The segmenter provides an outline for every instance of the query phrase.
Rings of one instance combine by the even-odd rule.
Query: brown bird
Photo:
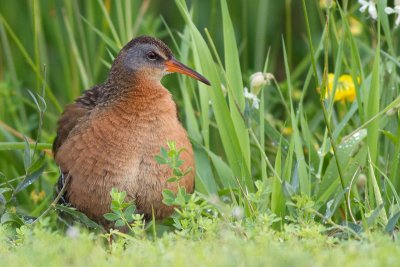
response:
[[[57,136],[53,145],[55,159],[62,172],[57,186],[59,191],[64,185],[66,177],[69,177],[62,200],[84,213],[94,221],[108,225],[102,215],[110,211],[110,190],[115,188],[126,192],[128,197],[135,202],[138,212],[151,219],[153,209],[156,219],[165,218],[173,212],[173,207],[169,207],[162,203],[162,189],[169,189],[176,192],[178,186],[176,182],[166,182],[173,172],[167,165],[159,165],[155,160],[155,156],[159,154],[162,146],[166,147],[167,141],[175,141],[178,148],[185,148],[180,157],[184,162],[182,169],[193,168],[193,170],[180,181],[179,185],[185,187],[188,192],[193,192],[195,175],[193,150],[185,130],[178,119],[176,106],[168,90],[159,82],[166,73],[178,72],[190,76],[208,85],[209,81],[201,75],[176,60],[171,51],[162,41],[148,36],[141,36],[130,41],[119,53],[112,66],[106,81],[87,90],[72,104],[68,105],[58,122]]]

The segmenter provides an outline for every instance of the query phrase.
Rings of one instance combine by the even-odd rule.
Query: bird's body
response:
[[[152,72],[151,64],[126,70],[127,58],[130,64],[136,64],[135,58],[129,58],[129,54],[139,49],[149,50],[156,48],[143,48],[142,43],[146,46],[149,40],[157,43],[154,47],[162,46],[157,52],[166,61],[171,61],[172,55],[161,42],[149,37],[140,37],[131,41],[120,53],[113,65],[107,81],[103,84],[90,89],[73,104],[68,106],[60,119],[56,139],[54,143],[55,159],[64,175],[69,175],[70,181],[66,186],[66,198],[71,205],[86,214],[89,218],[106,225],[103,214],[109,212],[111,199],[109,193],[113,187],[126,192],[129,198],[135,202],[138,212],[151,218],[153,210],[156,218],[164,218],[172,214],[173,208],[162,203],[162,190],[167,188],[176,191],[178,186],[177,182],[167,182],[173,171],[166,165],[160,165],[155,160],[155,156],[159,154],[161,147],[165,147],[168,141],[175,141],[178,148],[184,148],[180,158],[185,161],[181,168],[185,170],[191,166],[193,170],[180,181],[179,185],[185,187],[188,192],[192,192],[194,188],[194,161],[193,151],[186,132],[178,120],[176,106],[168,90],[161,85],[160,80],[165,70],[155,69],[155,79]]]

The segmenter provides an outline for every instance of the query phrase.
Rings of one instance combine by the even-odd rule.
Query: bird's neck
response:
[[[161,88],[161,91],[167,91],[161,84],[159,80],[147,79],[140,75],[113,75],[112,78],[108,78],[108,80],[104,83],[103,96],[101,102],[105,103],[106,105],[132,98],[142,98],[146,99],[158,94]]]
[[[103,99],[101,102],[115,110],[120,110],[124,115],[135,114],[152,114],[150,113],[159,114],[167,114],[171,113],[176,115],[176,106],[169,91],[157,80],[151,80],[133,77],[129,80],[125,80],[121,79],[117,81],[107,81],[105,85]]]

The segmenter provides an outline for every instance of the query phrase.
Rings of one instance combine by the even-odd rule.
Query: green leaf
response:
[[[90,219],[84,214],[80,212],[73,208],[64,206],[65,205],[56,205],[56,209],[60,211],[64,212],[70,215],[75,219],[90,228],[101,228],[103,227],[99,225]]]
[[[175,198],[176,198],[174,194],[171,190],[167,189],[164,189],[162,193],[163,197],[163,203],[164,203],[169,206],[172,206],[174,204]]]
[[[0,151],[5,150],[24,150],[25,148],[25,142],[0,142]],[[46,143],[38,143],[37,145],[37,149],[40,150],[46,149],[50,149],[52,148],[52,144]],[[35,144],[29,144],[30,148],[33,149],[35,145]]]
[[[21,218],[19,217],[14,213],[5,212],[1,217],[0,222],[2,224],[15,224],[19,226],[21,226],[25,224]]]
[[[3,194],[1,192],[0,195],[0,207],[5,205],[7,202],[7,201]]]
[[[125,200],[127,193],[124,191],[123,191],[119,193],[118,199],[119,203],[123,203]]]
[[[184,172],[182,176],[185,176],[191,172],[192,172],[193,168],[192,167],[188,167],[186,171]]]
[[[385,231],[388,233],[392,233],[394,230],[398,221],[400,218],[400,212],[398,212],[390,218],[385,228]]]
[[[298,118],[295,114],[292,97],[293,88],[292,87],[291,77],[289,69],[289,65],[288,61],[285,47],[285,43],[282,38],[283,47],[284,61],[285,70],[287,78],[287,81],[289,92],[288,92],[290,100],[290,113],[293,132],[294,146],[294,150],[298,166],[298,175],[301,193],[310,196],[311,192],[311,185],[308,172],[307,170],[306,161],[304,154],[302,141],[300,136],[300,132],[298,126]]]
[[[349,180],[353,173],[347,176],[345,175],[353,159],[358,159],[361,161],[365,158],[366,154],[366,150],[365,148],[358,151],[360,145],[363,141],[367,135],[367,131],[363,129],[346,138],[337,146],[337,156],[344,172],[345,178],[345,182]],[[336,191],[340,185],[338,178],[338,172],[335,159],[332,157],[324,174],[320,185],[317,194],[318,194],[317,203],[324,203],[333,198],[333,195]]]
[[[251,166],[250,155],[250,144],[248,131],[244,121],[240,112],[244,112],[245,102],[243,88],[243,84],[239,58],[238,46],[236,41],[233,24],[229,12],[226,0],[221,0],[221,13],[223,30],[224,48],[225,59],[226,79],[228,90],[230,110],[232,119],[236,131],[243,156],[247,166]]]
[[[236,188],[238,185],[231,168],[223,161],[223,159],[211,151],[207,149],[205,149],[205,150],[210,158],[215,168],[215,169],[223,188]]]
[[[118,215],[114,213],[107,213],[103,215],[104,218],[109,221],[115,221],[119,219],[120,218],[119,215]]]
[[[389,131],[383,130],[381,130],[381,131],[388,139],[392,141],[394,145],[397,145],[398,141],[397,136]]]
[[[377,44],[374,58],[374,62],[372,71],[372,75],[370,84],[369,91],[364,94],[365,112],[366,112],[365,116],[367,120],[372,118],[379,112],[380,108],[380,74],[379,70],[380,60],[380,39],[378,34],[378,44]],[[378,151],[379,143],[379,136],[380,120],[373,120],[368,124],[367,129],[368,133],[367,138],[367,142],[369,149],[370,156],[373,164],[376,164],[377,160]]]
[[[384,207],[383,205],[379,205],[372,213],[368,218],[367,220],[367,224],[370,226],[372,226],[376,221],[380,215],[382,210]]]
[[[136,206],[132,204],[133,205],[128,206],[125,210],[124,213],[124,215],[128,222],[131,222],[133,219],[133,215],[135,214],[136,210]]]
[[[168,152],[165,147],[161,147],[160,149],[160,153],[162,158],[166,159],[170,158],[168,156]]]
[[[107,9],[104,2],[100,0],[98,0],[98,3],[102,11],[104,17],[111,31],[113,37],[117,46],[122,49],[122,45],[118,34],[115,28],[112,19],[111,21],[110,13]]]
[[[370,179],[368,184],[372,184],[370,186],[372,187],[375,199],[375,202],[377,206],[383,206],[384,204],[381,192],[374,170],[370,151],[368,151],[369,153],[368,152],[369,169]],[[381,221],[383,224],[387,224],[388,220],[386,212],[384,208],[380,210],[380,217]]]
[[[175,166],[176,167],[178,168],[181,167],[184,162],[184,160],[177,159]]]
[[[214,61],[210,50],[207,46],[206,42],[199,31],[194,24],[191,17],[185,1],[181,0],[175,0],[177,6],[190,30],[191,36],[191,43],[194,54],[202,55],[199,59],[200,66],[196,65],[199,70],[203,71],[203,74],[211,81],[211,87],[207,87],[213,108],[213,110],[217,124],[217,128],[219,132],[224,150],[230,166],[237,177],[245,177],[245,181],[249,191],[253,191],[254,187],[252,178],[250,174],[250,169],[244,157],[248,154],[248,151],[243,151],[235,128],[235,123],[241,124],[243,122],[237,122],[232,120],[231,114],[221,87],[221,80],[218,74],[219,72]]]
[[[173,173],[175,175],[179,177],[182,177],[183,175],[182,171],[178,168],[174,168]]]
[[[118,197],[118,193],[119,193],[117,189],[116,188],[112,188],[110,192],[110,197],[111,195],[112,200],[115,200],[115,202]]]
[[[125,226],[125,222],[121,219],[117,220],[115,223],[115,227],[121,227]]]
[[[196,190],[208,194],[215,194],[218,190],[217,184],[216,184],[210,160],[205,151],[197,146],[194,146],[195,155],[196,169]]]
[[[184,205],[186,202],[187,196],[186,191],[184,187],[180,187],[178,191],[178,193],[175,199],[175,204],[180,206],[184,206]]]
[[[44,164],[37,170],[31,173],[30,173],[25,177],[23,181],[19,183],[15,190],[14,194],[16,194],[23,190],[30,185],[40,177],[44,171],[47,165],[48,164]]]
[[[279,176],[278,178],[275,174],[273,177],[272,187],[271,198],[271,211],[281,217],[284,213],[285,205],[285,200],[283,191],[282,186],[282,181],[279,180],[279,177],[281,177],[282,169],[282,152],[281,154],[282,148],[282,139],[279,144],[278,149],[276,156],[275,163],[275,171]]]
[[[166,159],[158,155],[157,156],[156,154],[155,159],[158,164],[164,165],[162,164],[167,164],[168,162]]]
[[[40,113],[42,110],[42,109],[37,100],[36,96],[29,90],[28,91],[28,92],[33,100],[36,106],[36,107]]]
[[[121,207],[120,203],[116,200],[113,199],[111,202],[110,209],[111,207],[111,210],[115,211],[120,209]]]
[[[175,177],[171,177],[167,179],[167,182],[176,182],[178,179]]]
[[[118,216],[121,218],[123,217],[123,212],[120,210],[114,210],[113,212]]]

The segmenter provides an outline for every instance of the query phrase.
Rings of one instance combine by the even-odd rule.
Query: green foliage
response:
[[[219,249],[223,242],[215,242],[222,236],[220,227],[228,229],[231,244],[226,250],[249,246],[248,265],[257,265],[260,251],[271,251],[257,248],[257,231],[266,235],[259,239],[264,241],[277,236],[286,241],[316,239],[312,247],[323,244],[324,251],[302,251],[304,243],[284,244],[284,248],[293,252],[293,263],[306,266],[326,263],[326,259],[310,262],[310,256],[321,255],[340,258],[347,264],[353,254],[364,256],[376,253],[362,244],[347,243],[331,249],[333,241],[321,233],[337,233],[341,237],[363,240],[378,231],[396,236],[400,217],[400,174],[399,170],[400,138],[399,108],[400,104],[399,36],[392,17],[384,12],[385,7],[393,5],[393,1],[375,1],[379,18],[376,22],[360,11],[358,1],[336,1],[335,6],[321,7],[322,1],[225,1],[164,1],[160,0],[146,1],[33,1],[0,2],[0,211],[3,228],[19,229],[18,246],[29,248],[30,236],[43,235],[42,247],[48,244],[46,231],[16,227],[27,224],[24,215],[38,216],[51,204],[53,188],[60,172],[49,157],[57,120],[63,106],[79,96],[83,90],[104,80],[113,59],[122,46],[133,37],[142,34],[150,34],[165,40],[171,47],[178,59],[201,73],[211,81],[211,88],[181,75],[177,78],[165,78],[165,87],[170,88],[180,112],[179,116],[192,142],[197,168],[182,170],[181,150],[171,141],[154,160],[171,168],[173,173],[169,181],[178,183],[189,171],[196,171],[196,192],[190,196],[182,187],[176,193],[167,190],[163,192],[165,204],[177,206],[171,221],[153,222],[146,229],[140,216],[135,214],[134,205],[126,200],[123,192],[112,191],[113,206],[106,218],[117,226],[129,228],[135,238],[144,239],[147,229],[155,240],[165,234],[159,243],[139,243],[163,258],[163,241],[171,248],[170,238],[201,239],[214,238],[199,244],[198,260],[208,261],[199,254]],[[334,95],[341,89],[340,78],[345,73],[353,80],[354,101],[336,101],[325,93]],[[279,266],[287,255],[273,242],[270,259]],[[172,248],[176,251],[182,248],[183,253],[166,255],[178,258],[197,244],[186,239]],[[113,229],[107,236],[124,236],[110,247],[117,253],[122,243],[133,238]],[[254,90],[252,72],[270,78]],[[388,249],[379,250],[382,255],[396,255],[397,249],[382,241]],[[214,261],[213,265],[241,265],[229,260]],[[241,243],[245,237],[254,237],[254,243]],[[77,218],[87,220],[76,211],[67,210]],[[87,247],[92,248],[92,240],[84,234]],[[132,243],[126,252],[140,248]],[[44,192],[45,197],[38,199],[37,192]],[[361,258],[359,263],[374,265]],[[334,75],[333,81],[329,82],[329,73]],[[172,229],[179,234],[167,235]],[[253,99],[259,99],[258,110]]]
[[[197,195],[197,193],[191,194],[187,194],[186,189],[179,186],[179,181],[185,176],[193,170],[190,166],[185,170],[181,170],[181,167],[184,162],[180,157],[181,152],[185,149],[177,149],[175,141],[167,141],[168,150],[162,146],[160,150],[160,155],[156,155],[155,160],[160,164],[169,166],[174,176],[167,179],[167,182],[171,183],[174,182],[178,184],[177,194],[168,189],[163,189],[163,201],[166,205],[175,207],[175,213],[172,215],[173,225],[180,235],[194,238],[198,238],[211,227],[212,223],[216,218],[216,210],[203,198]]]
[[[164,190],[163,194],[164,198],[164,204],[176,206],[175,212],[172,216],[173,224],[177,234],[186,237],[186,238],[197,239],[201,238],[205,232],[213,230],[215,227],[215,223],[218,218],[218,211],[203,198],[197,195],[197,193],[189,195],[185,192],[185,188],[180,187],[176,196],[170,193],[173,193],[168,190]]]
[[[284,232],[276,232],[263,224],[262,218],[267,222],[266,216],[260,216],[259,223],[251,225],[241,226],[231,229],[223,225],[216,225],[214,234],[205,236],[199,240],[192,240],[175,235],[165,235],[152,242],[146,240],[136,239],[132,242],[127,242],[123,240],[114,240],[110,248],[100,245],[103,240],[84,229],[77,229],[67,235],[52,231],[45,225],[38,225],[32,229],[25,227],[18,229],[19,234],[9,237],[9,229],[4,226],[0,227],[0,255],[2,264],[6,266],[19,266],[23,265],[38,266],[71,266],[71,264],[79,266],[104,266],[108,265],[121,266],[132,264],[143,266],[235,266],[239,265],[252,266],[359,266],[391,266],[398,261],[400,250],[398,239],[394,241],[389,236],[377,235],[372,235],[361,240],[343,240],[339,243],[337,238],[328,236],[323,233],[324,228],[320,225],[310,224],[299,227],[294,225],[287,225]]]
[[[144,230],[144,224],[143,220],[144,218],[143,214],[136,214],[136,206],[131,202],[126,202],[126,192],[120,192],[115,188],[113,188],[110,193],[111,197],[111,203],[110,208],[112,212],[111,213],[107,213],[103,215],[105,219],[109,221],[114,222],[114,226],[118,229],[119,228],[127,227],[132,234],[136,235],[143,234]]]
[[[184,161],[180,159],[180,157],[181,153],[186,149],[182,148],[178,149],[177,150],[175,141],[169,141],[167,142],[168,150],[164,147],[160,147],[160,155],[156,155],[155,158],[156,162],[161,165],[166,165],[170,167],[172,171],[173,175],[173,176],[168,178],[166,182],[179,182],[185,176],[192,171],[192,167],[189,167],[185,170],[181,170],[180,166],[181,167],[184,162]]]

